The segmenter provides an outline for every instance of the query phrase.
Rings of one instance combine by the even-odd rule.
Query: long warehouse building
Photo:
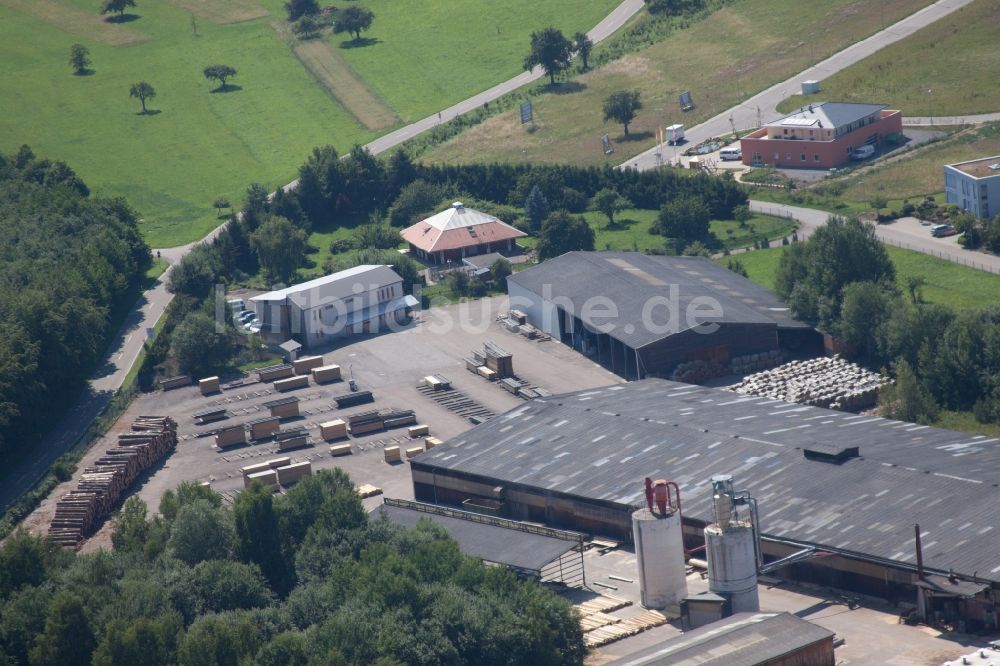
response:
[[[630,511],[644,502],[643,478],[664,478],[680,484],[687,541],[698,543],[701,528],[712,519],[710,476],[728,473],[759,502],[763,553],[771,560],[812,548],[823,555],[786,569],[795,577],[876,593],[890,599],[911,601],[915,586],[968,622],[997,627],[1000,592],[1000,440],[876,417],[840,412],[657,379],[646,380],[534,400],[478,426],[411,461],[415,497],[422,502],[491,507],[507,517],[631,541]],[[920,524],[924,577],[918,575],[914,524]]]
[[[694,361],[713,363],[727,371],[734,360],[749,360],[782,351],[811,354],[822,353],[822,338],[812,327],[793,318],[789,306],[768,290],[706,258],[653,256],[629,252],[570,252],[507,277],[510,309],[523,311],[532,325],[588,356],[623,378],[669,377],[679,364]]]

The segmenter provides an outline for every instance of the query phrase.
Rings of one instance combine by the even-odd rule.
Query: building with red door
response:
[[[902,116],[900,111],[887,109],[886,105],[833,102],[825,102],[806,106],[791,114],[767,124],[741,139],[742,162],[749,166],[791,168],[817,168],[826,169],[839,167],[849,162],[856,155],[868,157],[872,154],[865,146],[870,146],[876,150],[885,143],[888,136],[902,134]]]

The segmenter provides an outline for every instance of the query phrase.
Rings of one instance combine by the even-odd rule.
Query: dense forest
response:
[[[876,238],[874,225],[834,217],[804,242],[790,246],[781,257],[776,278],[776,292],[788,301],[797,317],[839,337],[853,347],[859,360],[874,369],[890,369],[897,383],[884,391],[881,400],[884,416],[925,423],[935,422],[940,408],[970,412],[982,423],[1000,423],[1000,309],[993,307],[960,314],[945,306],[920,302],[920,281],[911,281],[905,294],[897,286],[894,268],[883,244]]]
[[[348,476],[337,469],[305,478],[281,497],[256,484],[239,495],[231,508],[222,508],[219,494],[191,482],[166,493],[159,504],[162,515],[149,519],[145,504],[131,497],[114,520],[113,550],[78,556],[25,533],[16,533],[0,551],[0,663],[72,666],[78,664],[358,665],[447,664],[452,665],[581,664],[586,653],[577,614],[569,603],[536,583],[518,580],[508,569],[489,567],[460,553],[455,542],[429,520],[408,531],[366,514]]]
[[[132,305],[137,295],[137,288],[151,262],[149,249],[138,233],[136,213],[122,200],[90,199],[88,187],[66,164],[36,157],[26,145],[13,156],[0,155],[0,454],[29,449],[76,396],[106,347],[114,324],[110,318],[117,308]]]

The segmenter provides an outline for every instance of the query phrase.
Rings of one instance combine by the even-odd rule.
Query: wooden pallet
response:
[[[624,619],[616,623],[604,625],[584,633],[584,638],[588,647],[598,647],[642,632],[666,623],[667,619],[663,614],[656,611],[646,610],[635,615]]]

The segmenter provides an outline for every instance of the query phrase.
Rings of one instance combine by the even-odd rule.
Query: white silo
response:
[[[757,585],[757,573],[759,565],[759,550],[757,538],[756,503],[748,494],[734,492],[731,475],[712,476],[715,522],[704,529],[709,586],[710,591],[728,599],[731,613],[760,611]],[[746,506],[748,510],[742,516],[738,510],[738,506]]]
[[[653,609],[664,609],[678,605],[687,594],[687,589],[679,490],[676,484],[661,480],[654,482],[646,478],[647,508],[639,509],[632,514],[632,521],[642,606]],[[674,501],[670,500],[668,492],[674,490]]]

